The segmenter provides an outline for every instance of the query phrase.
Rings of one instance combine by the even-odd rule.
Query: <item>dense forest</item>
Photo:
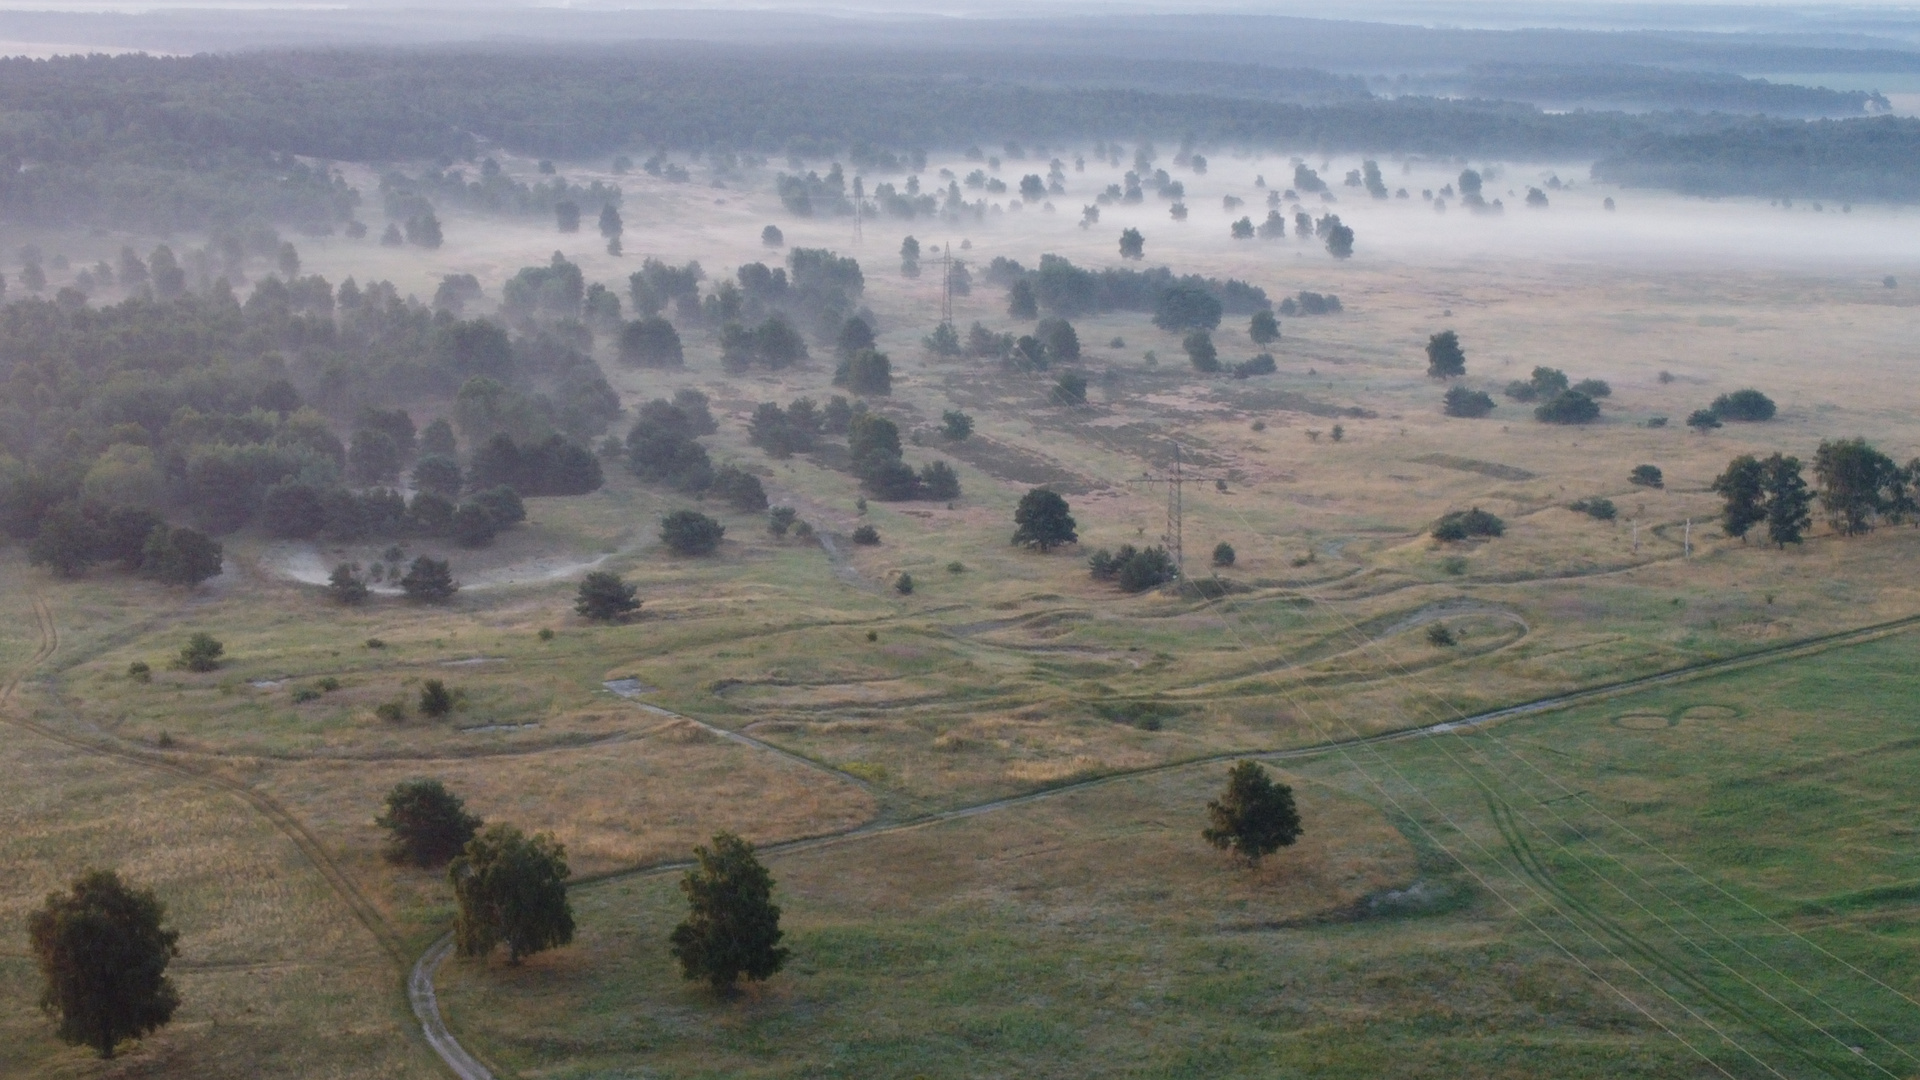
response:
[[[389,192],[528,212],[567,198],[588,207],[613,195],[552,185],[523,190],[474,166],[489,145],[556,158],[665,150],[740,151],[821,160],[867,148],[907,152],[1009,138],[1054,145],[1100,138],[1191,137],[1200,143],[1455,156],[1606,157],[1612,178],[1726,192],[1901,199],[1920,193],[1920,120],[1878,118],[1815,124],[1696,113],[1548,112],[1515,102],[1359,95],[1350,81],[1289,76],[1312,102],[1049,83],[1044,67],[1028,79],[923,75],[808,53],[684,44],[603,51],[342,51],[183,57],[101,56],[0,61],[0,210],[10,218],[170,230],[257,218],[322,232],[352,220],[360,198],[326,162],[432,162],[428,172],[394,177]],[[875,163],[907,160],[888,151],[871,155]]]

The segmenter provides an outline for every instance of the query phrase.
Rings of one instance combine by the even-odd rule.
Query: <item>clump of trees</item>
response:
[[[1461,418],[1481,418],[1490,414],[1496,406],[1492,397],[1483,391],[1477,391],[1461,385],[1453,385],[1447,390],[1443,398],[1443,412],[1449,416]]]
[[[1777,411],[1776,405],[1768,396],[1757,390],[1748,388],[1721,395],[1712,402],[1708,410],[1715,418],[1722,421],[1747,422],[1764,422],[1773,418]]]
[[[56,1034],[65,1044],[91,1047],[102,1059],[111,1059],[119,1043],[151,1033],[169,1022],[180,1004],[179,992],[165,973],[170,961],[178,955],[178,932],[163,926],[167,910],[151,890],[129,886],[112,870],[91,870],[77,878],[65,893],[53,893],[28,917],[28,937],[33,958],[43,980],[39,1005],[57,1018]]]
[[[1337,314],[1343,312],[1343,305],[1337,296],[1302,290],[1292,297],[1283,298],[1278,307],[1279,314],[1287,317]]]
[[[453,577],[449,562],[445,560],[437,560],[425,555],[420,555],[415,558],[399,581],[402,591],[409,600],[426,603],[440,603],[451,599],[461,586]]]
[[[1036,487],[1029,490],[1017,505],[1014,517],[1016,528],[1011,541],[1014,545],[1032,548],[1045,552],[1055,547],[1077,542],[1077,528],[1066,499],[1049,489]]]
[[[957,473],[944,461],[929,462],[917,472],[904,461],[899,430],[893,421],[874,413],[862,411],[853,416],[848,427],[848,451],[852,470],[870,495],[888,501],[928,500],[950,501],[959,497],[961,489]]]
[[[709,456],[696,437],[718,431],[703,393],[682,389],[672,401],[657,398],[641,407],[625,441],[630,471],[643,481],[662,484],[693,495],[704,491],[713,483],[714,471]]]
[[[782,910],[772,899],[774,880],[755,855],[752,846],[734,834],[723,832],[713,837],[712,845],[695,848],[695,866],[689,869],[679,885],[689,905],[688,917],[670,933],[671,949],[686,980],[707,982],[718,994],[730,995],[740,980],[763,981],[782,969],[791,952],[780,944],[783,934],[779,924]]]
[[[1249,866],[1257,866],[1262,858],[1296,842],[1303,830],[1291,788],[1286,784],[1275,782],[1262,766],[1252,761],[1240,761],[1229,772],[1226,787],[1219,798],[1207,804],[1207,825],[1202,832],[1202,838],[1217,849],[1228,851]]]
[[[1475,507],[1465,511],[1452,511],[1440,518],[1429,531],[1434,540],[1444,542],[1457,542],[1479,537],[1494,538],[1504,534],[1504,522],[1494,514]]]
[[[1574,512],[1584,514],[1599,521],[1611,521],[1617,517],[1617,509],[1611,500],[1601,497],[1592,497],[1574,501],[1567,508]]]
[[[1130,545],[1123,545],[1112,553],[1104,548],[1096,550],[1088,559],[1090,576],[1095,580],[1112,582],[1124,591],[1132,593],[1142,592],[1171,583],[1179,577],[1178,569],[1171,555],[1164,547],[1156,546],[1138,549]]]
[[[1881,518],[1897,522],[1913,520],[1920,509],[1916,504],[1915,491],[1920,484],[1920,459],[1916,459],[1903,468],[1859,437],[1848,439],[1823,441],[1816,451],[1813,467],[1820,484],[1819,498],[1831,528],[1844,535],[1859,535],[1872,530]]]
[[[1727,535],[1744,540],[1755,526],[1766,525],[1768,540],[1782,550],[1789,543],[1801,543],[1811,522],[1810,509],[1813,498],[1804,479],[1801,461],[1794,457],[1776,453],[1763,460],[1751,455],[1736,456],[1710,486],[1712,491],[1723,497],[1722,524]],[[1851,519],[1842,506],[1852,494],[1848,481],[1839,480],[1840,486],[1834,489],[1835,501],[1827,504],[1837,529],[1843,531]],[[1879,494],[1877,486],[1871,494],[1871,502],[1877,506]],[[1860,512],[1871,515],[1874,506],[1858,506]],[[1873,463],[1868,463],[1868,472],[1874,471]],[[1853,452],[1849,449],[1838,452],[1843,455]],[[1823,452],[1832,444],[1822,443]]]
[[[1630,483],[1636,486],[1659,488],[1664,488],[1664,476],[1662,471],[1659,467],[1649,464],[1641,464],[1634,467],[1631,471],[1628,478]]]

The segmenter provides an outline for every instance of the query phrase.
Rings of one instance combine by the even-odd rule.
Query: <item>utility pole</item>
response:
[[[1639,533],[1639,523],[1637,519],[1632,522],[1633,528],[1632,550],[1634,554],[1638,554],[1640,547],[1638,535]]]
[[[1223,482],[1230,478],[1198,475],[1185,472],[1181,446],[1175,441],[1171,469],[1163,475],[1146,474],[1137,482],[1167,485],[1166,530],[1162,538],[1172,556],[1181,579],[1185,580],[1184,568],[1183,535],[1184,486],[1185,482],[1206,481]]]
[[[1687,517],[1685,525],[1683,547],[1683,557],[1690,559],[1691,553],[1691,518]]]
[[[952,246],[949,237],[943,246],[943,282],[942,305],[942,322],[951,324],[953,319],[952,304],[952,261],[951,254]]]

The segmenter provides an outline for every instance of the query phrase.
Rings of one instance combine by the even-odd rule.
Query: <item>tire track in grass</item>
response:
[[[1622,947],[1716,1007],[1772,1041],[1778,1047],[1799,1057],[1806,1065],[1835,1080],[1847,1080],[1856,1074],[1835,1072],[1827,1062],[1759,1012],[1711,985],[1707,978],[1642,935],[1601,911],[1598,904],[1579,898],[1534,849],[1510,805],[1490,792],[1484,795],[1491,819],[1520,870],[1539,886],[1559,899],[1569,910]],[[1691,948],[1711,959],[1711,954],[1695,944]]]
[[[294,844],[398,968],[405,967],[405,947],[397,932],[320,842],[286,807],[270,796],[245,783],[204,768],[194,767],[161,753],[73,735],[24,716],[14,705],[14,696],[29,674],[55,654],[60,642],[58,626],[50,607],[42,597],[34,596],[31,607],[42,644],[31,659],[0,692],[0,721],[88,755],[129,763],[219,789],[241,799],[264,817]]]

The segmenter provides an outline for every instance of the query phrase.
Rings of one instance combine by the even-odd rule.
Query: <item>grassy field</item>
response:
[[[759,225],[779,218],[790,241],[858,254],[897,389],[872,405],[901,423],[909,462],[951,461],[965,489],[954,504],[867,504],[833,451],[775,462],[747,443],[743,423],[757,402],[832,394],[829,349],[786,373],[725,377],[711,335],[687,327],[688,367],[670,373],[605,366],[629,406],[691,386],[713,398],[713,459],[741,463],[829,541],[773,540],[759,517],[724,512],[728,540],[713,559],[668,558],[653,535],[660,515],[692,500],[637,484],[616,465],[592,497],[529,500],[529,521],[483,553],[446,551],[466,588],[446,607],[329,605],[310,580],[337,561],[381,559],[375,547],[304,547],[230,536],[226,574],[190,596],[100,572],[62,583],[0,551],[1,664],[31,674],[8,704],[0,793],[1,927],[86,866],[111,865],[158,889],[182,931],[180,1019],[111,1066],[51,1040],[17,928],[0,940],[0,1076],[415,1076],[439,1069],[406,1012],[401,977],[451,914],[440,877],[385,865],[372,819],[394,780],[440,776],[485,817],[556,832],[580,875],[581,942],[516,968],[454,962],[441,975],[452,1027],[507,1075],[1879,1075],[1913,1075],[1915,984],[1901,973],[1913,893],[1902,702],[1913,641],[1900,637],[1457,736],[1280,762],[1307,807],[1308,837],[1252,875],[1198,845],[1198,816],[1225,766],[1186,762],[1374,734],[1920,612],[1920,530],[1895,528],[1781,552],[1720,537],[1708,483],[1734,453],[1810,452],[1821,438],[1865,434],[1898,460],[1912,455],[1920,393],[1903,372],[1912,303],[1861,266],[1596,255],[1593,237],[1763,212],[1624,195],[1617,220],[1568,198],[1550,215],[1437,219],[1419,203],[1340,207],[1362,232],[1361,256],[1336,264],[1308,242],[1230,243],[1217,198],[1282,163],[1221,159],[1188,228],[1145,218],[1150,264],[1342,295],[1344,315],[1286,319],[1277,376],[1240,381],[1196,377],[1169,336],[1135,312],[1079,320],[1093,402],[1075,410],[1047,403],[1049,378],[925,356],[938,279],[893,273],[898,228],[783,219],[771,194],[628,179],[628,257],[569,253],[614,286],[646,255],[703,261],[713,277],[761,257]],[[724,1007],[679,984],[660,945],[679,900],[670,878],[643,872],[725,827],[762,844],[876,826],[1123,772],[1152,773],[986,814],[784,852],[773,859],[797,959],[774,983]],[[448,246],[426,255],[329,238],[300,243],[309,269],[428,292],[441,272],[476,272],[488,286],[552,250],[544,225],[448,215]],[[1238,550],[1223,596],[1122,595],[1085,573],[1089,548],[1160,540],[1165,492],[1135,480],[1171,464],[1174,441],[1205,482],[1185,490],[1189,571],[1222,539]],[[1445,419],[1419,346],[1443,326],[1462,333],[1472,385],[1494,389],[1542,362],[1613,384],[1600,424],[1552,428],[1505,399],[1491,420]],[[1116,265],[1111,236],[1149,204],[1082,232],[1070,213],[1005,212],[952,239],[978,271],[995,254]],[[1041,481],[1068,494],[1083,543],[1045,556],[1010,548],[1012,506]],[[631,624],[593,627],[571,614],[573,582],[590,564],[626,574],[646,604]],[[1775,397],[1780,418],[1699,437],[1677,419],[1743,385]],[[1507,520],[1501,540],[1438,546],[1425,533],[1439,513],[1479,505]],[[461,695],[447,720],[378,718],[433,677]],[[224,640],[228,662],[206,675],[166,665],[197,629]],[[1000,291],[980,283],[955,317],[1011,330]],[[949,407],[974,415],[977,435],[954,445],[934,430]],[[755,737],[813,764],[725,740],[683,717]],[[1609,496],[1622,517],[1597,523],[1565,505]],[[1240,319],[1217,334],[1224,357],[1253,353]],[[1864,209],[1838,230],[1905,229]],[[1642,462],[1666,471],[1664,490],[1627,483]],[[862,522],[880,530],[875,548],[845,542]]]

